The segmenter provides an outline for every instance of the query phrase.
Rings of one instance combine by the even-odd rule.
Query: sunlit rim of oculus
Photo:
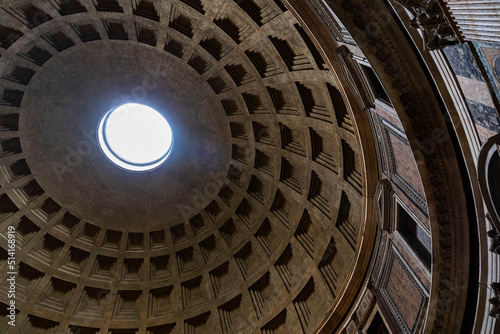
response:
[[[98,139],[99,145],[105,156],[114,164],[128,171],[139,172],[145,172],[157,168],[165,162],[171,153],[172,147],[172,131],[167,121],[159,112],[152,108],[145,105],[134,103],[127,103],[109,111],[101,118],[98,129]]]

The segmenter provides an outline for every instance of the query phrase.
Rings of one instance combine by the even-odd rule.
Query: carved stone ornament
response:
[[[492,239],[492,243],[490,248],[489,250],[494,253],[498,255],[500,255],[500,234],[496,229],[492,229],[487,232],[488,237]]]
[[[439,4],[437,0],[394,0],[403,6],[412,13],[413,17],[411,21],[411,26],[416,29],[421,29],[423,32],[424,45],[426,49],[431,50],[440,49],[448,45],[456,44],[458,39]]]
[[[489,313],[490,316],[496,318],[496,319],[500,319],[500,283],[491,283],[491,288],[492,288],[495,295],[494,297],[490,298],[489,302],[493,307]]]

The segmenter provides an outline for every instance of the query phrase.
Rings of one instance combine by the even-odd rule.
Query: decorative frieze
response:
[[[410,24],[413,28],[423,30],[424,47],[429,50],[433,50],[440,49],[448,45],[456,44],[458,39],[438,1],[436,0],[394,0],[398,3],[405,7],[413,16]]]

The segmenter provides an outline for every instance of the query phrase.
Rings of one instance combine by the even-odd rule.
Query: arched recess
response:
[[[479,183],[484,201],[489,214],[489,218],[495,230],[500,232],[500,199],[499,195],[500,187],[500,135],[495,135],[488,140],[483,146],[478,157],[478,175]]]
[[[469,261],[468,219],[466,201],[459,162],[455,151],[452,128],[446,122],[446,111],[427,76],[408,40],[393,17],[388,15],[388,9],[383,1],[343,0],[325,0],[349,32],[370,63],[385,89],[403,125],[416,161],[426,196],[431,227],[433,256],[432,265],[432,283],[425,324],[422,333],[459,333],[466,303]],[[308,1],[286,0],[287,5],[304,25],[334,72],[342,73],[335,54],[338,44],[324,25],[325,19],[318,16]],[[375,158],[369,125],[365,116],[366,106],[363,99],[356,99],[352,91],[345,90],[346,95],[352,110],[364,159],[366,190],[364,194],[366,207],[364,214],[373,208],[372,201],[375,182],[378,176],[370,173],[376,170],[371,160]],[[353,275],[345,290],[332,308],[318,332],[330,333],[338,329],[346,310],[353,301],[355,288],[359,286],[360,278]],[[338,78],[344,88],[349,86],[348,78],[340,74]],[[377,224],[366,218],[365,232],[371,229],[370,224]],[[436,132],[444,134],[444,138],[436,140]],[[424,146],[432,142],[432,150]],[[358,261],[363,261],[367,258],[358,257]]]

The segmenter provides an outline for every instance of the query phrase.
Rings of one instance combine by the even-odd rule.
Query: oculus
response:
[[[113,163],[123,169],[135,172],[146,172],[157,168],[163,164],[168,158],[171,152],[172,146],[172,131],[166,119],[159,112],[152,108],[145,105],[134,103],[128,103],[110,110],[101,118],[98,128],[98,140],[100,148],[106,157]]]

